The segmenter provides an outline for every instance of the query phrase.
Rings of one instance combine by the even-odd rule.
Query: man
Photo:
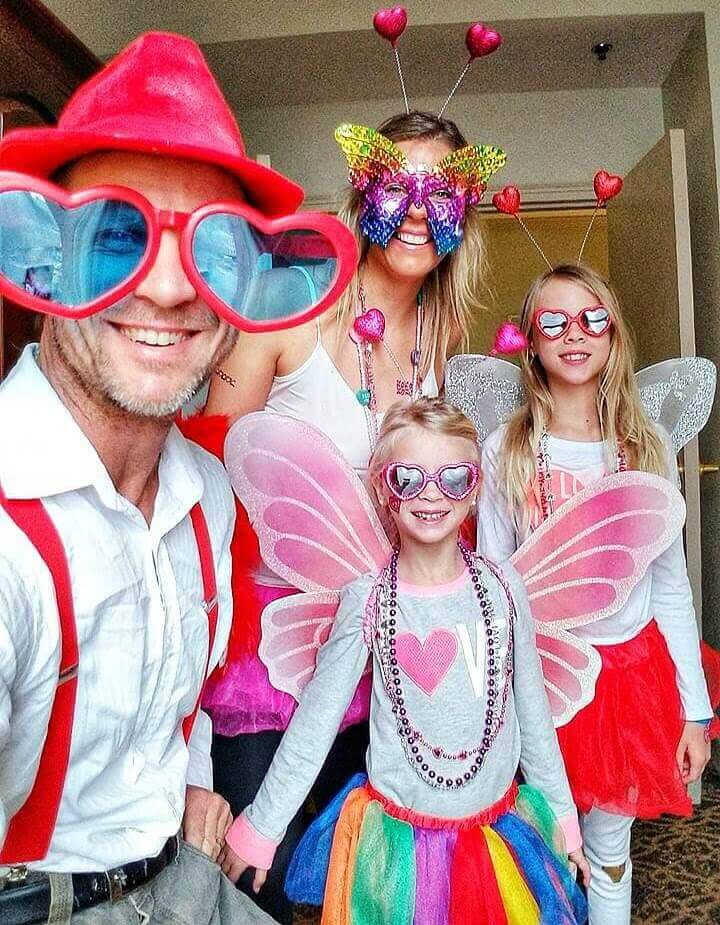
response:
[[[142,36],[76,93],[55,128],[18,131],[0,144],[0,167],[53,179],[71,194],[105,184],[133,189],[148,201],[160,225],[157,252],[132,279],[132,289],[104,310],[80,319],[47,314],[38,345],[30,345],[0,388],[0,889],[0,922],[93,922],[203,923],[272,921],[227,881],[215,862],[231,819],[226,802],[212,792],[209,719],[196,711],[202,684],[225,650],[231,613],[229,544],[235,516],[232,495],[220,463],[180,435],[172,418],[230,351],[237,333],[200,298],[178,246],[187,215],[208,201],[247,201],[268,216],[295,212],[303,195],[298,186],[246,157],[239,130],[196,45],[178,36],[155,33]],[[114,292],[101,278],[137,229],[117,224],[104,231],[101,256],[96,232],[91,256],[82,252],[83,220],[77,220],[73,271]],[[48,265],[25,270],[24,288],[36,299],[53,299]],[[101,216],[132,211],[128,203],[110,203]],[[37,215],[38,196],[25,195]]]

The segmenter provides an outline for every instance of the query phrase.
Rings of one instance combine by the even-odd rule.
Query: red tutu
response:
[[[652,622],[633,639],[621,644],[596,647],[603,662],[593,701],[557,732],[576,806],[584,814],[594,807],[617,814],[643,818],[655,818],[664,813],[685,816],[692,815],[692,805],[676,762],[676,751],[684,728],[684,717],[676,680],[676,670],[665,641],[656,623]]]

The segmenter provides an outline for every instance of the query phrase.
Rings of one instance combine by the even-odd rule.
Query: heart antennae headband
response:
[[[465,41],[469,56],[467,63],[453,86],[447,98],[438,113],[440,119],[467,74],[476,58],[487,56],[496,50],[502,42],[502,37],[497,31],[480,22],[475,22],[470,25],[467,31]],[[406,8],[399,5],[389,9],[381,9],[376,12],[373,19],[373,25],[377,33],[391,44],[402,91],[406,113],[410,112],[404,76],[398,50],[398,42],[407,25],[408,19]]]
[[[621,177],[611,174],[604,170],[600,170],[595,174],[593,185],[596,197],[596,203],[576,260],[576,265],[580,264],[596,218],[599,211],[611,199],[618,195],[622,191],[623,181]],[[517,220],[551,272],[554,268],[540,245],[520,215],[521,201],[521,195],[519,189],[513,185],[508,185],[491,198],[496,211],[510,215]]]

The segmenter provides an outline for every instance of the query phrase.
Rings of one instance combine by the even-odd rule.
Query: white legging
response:
[[[589,918],[590,925],[629,925],[631,913],[632,869],[630,858],[631,829],[634,818],[608,813],[599,809],[592,809],[588,814],[581,816],[581,825],[584,843],[584,850],[591,869],[591,880],[588,892]]]

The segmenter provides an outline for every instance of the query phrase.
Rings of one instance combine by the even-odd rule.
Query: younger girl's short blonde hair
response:
[[[454,437],[466,440],[472,447],[471,456],[472,460],[479,463],[480,455],[477,433],[472,423],[461,411],[442,399],[423,396],[412,402],[397,402],[391,406],[385,415],[379,432],[376,446],[369,462],[369,472],[370,482],[377,488],[381,485],[383,468],[392,459],[398,439],[405,430],[414,427],[447,437]]]

